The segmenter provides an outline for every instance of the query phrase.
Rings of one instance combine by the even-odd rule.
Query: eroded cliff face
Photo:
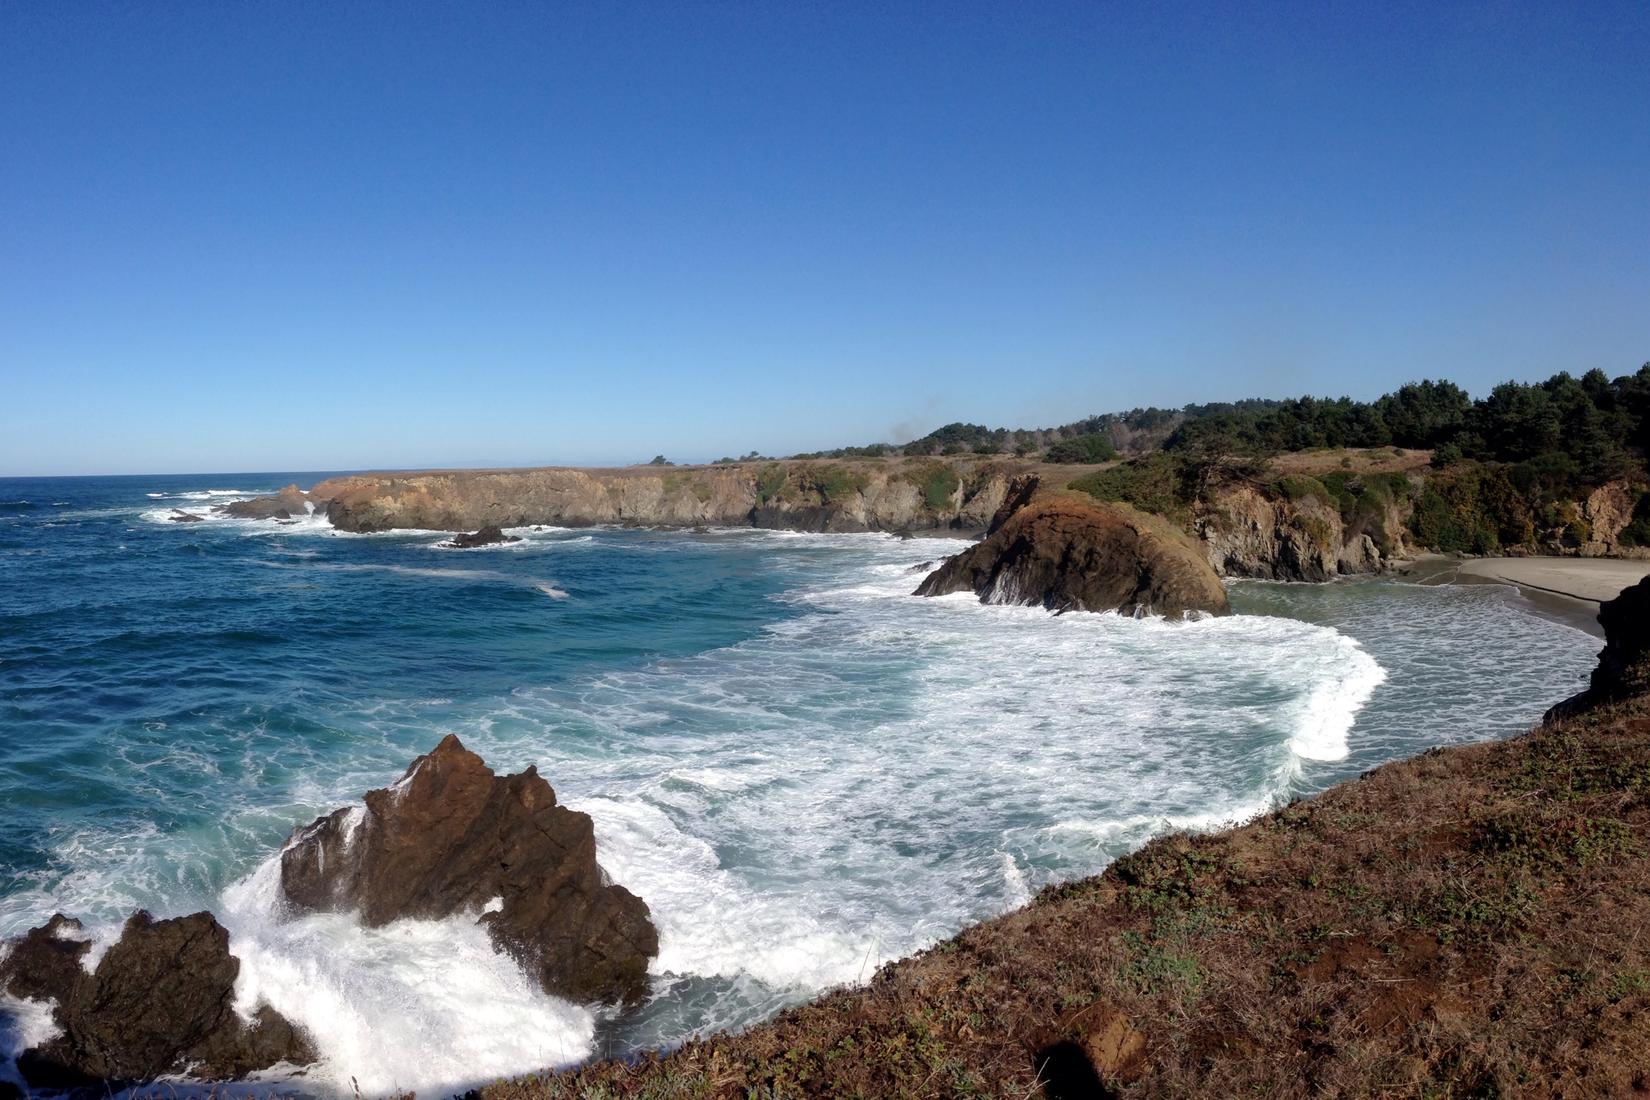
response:
[[[315,486],[309,496],[339,529],[361,532],[397,529],[462,530],[536,525],[739,526],[834,532],[983,529],[1001,502],[1010,477],[1028,467],[1010,462],[909,459],[875,463],[786,461],[706,467],[587,470],[568,468],[357,475],[330,479]]]
[[[1336,506],[1316,495],[1307,495],[1295,500],[1271,498],[1247,483],[1218,488],[1195,512],[1191,526],[1216,572],[1223,576],[1299,581],[1324,581],[1338,575],[1380,572],[1390,559],[1406,555],[1404,509],[1392,504],[1367,521],[1349,526]]]
[[[822,532],[983,532],[1017,477],[1033,476],[1047,493],[1068,486],[1101,467],[1048,464],[1000,457],[973,457],[755,461],[705,467],[555,468],[442,471],[353,475],[325,480],[303,495],[291,487],[274,496],[227,506],[222,511],[244,517],[295,515],[310,503],[340,529],[357,532],[409,529],[457,532],[528,526],[740,526]],[[1263,475],[1258,479],[1233,479],[1207,487],[1195,504],[1172,509],[1171,518],[1197,539],[1209,563],[1220,576],[1321,582],[1339,575],[1376,573],[1428,549],[1462,549],[1418,538],[1428,520],[1485,522],[1473,503],[1437,497],[1424,517],[1428,485],[1452,476],[1414,467],[1395,472]],[[1487,552],[1620,557],[1650,556],[1631,534],[1642,527],[1643,487],[1615,481],[1591,492],[1539,526],[1527,522],[1523,531],[1488,535]]]

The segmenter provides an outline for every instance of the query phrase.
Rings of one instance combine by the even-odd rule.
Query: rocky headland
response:
[[[532,526],[749,527],[825,532],[985,533],[1017,479],[1028,478],[1039,496],[1072,492],[1159,516],[1191,537],[1221,577],[1306,581],[1380,572],[1433,550],[1596,557],[1650,557],[1634,536],[1638,491],[1624,480],[1600,486],[1556,512],[1544,527],[1531,515],[1504,531],[1485,518],[1480,500],[1461,487],[1471,470],[1433,470],[1428,451],[1384,452],[1378,456],[1334,451],[1289,453],[1262,471],[1217,470],[1188,487],[1186,470],[1170,470],[1161,458],[1089,465],[1059,464],[1000,456],[939,456],[741,461],[710,466],[467,470],[352,475],[324,480],[305,492],[291,485],[276,494],[220,506],[226,516],[275,519],[316,511],[341,530],[360,532],[412,529],[455,533],[454,546],[509,539],[506,529]]]

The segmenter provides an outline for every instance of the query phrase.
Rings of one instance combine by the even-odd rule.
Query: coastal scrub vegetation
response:
[[[800,458],[962,454],[1043,453],[1050,461],[1103,462],[1110,457],[1094,436],[1118,454],[1136,456],[1160,450],[1190,454],[1209,449],[1270,453],[1339,448],[1441,449],[1449,457],[1516,463],[1560,453],[1573,461],[1576,477],[1593,484],[1634,473],[1650,446],[1650,362],[1634,373],[1614,378],[1595,368],[1578,378],[1563,371],[1540,383],[1506,382],[1476,401],[1454,382],[1428,380],[1407,384],[1372,401],[1306,396],[1287,400],[1253,399],[1224,403],[1190,404],[1178,409],[1146,408],[1094,416],[1053,428],[1011,429],[957,422],[900,445],[882,443],[795,456]]]
[[[948,508],[961,484],[961,477],[951,466],[940,462],[923,462],[906,465],[899,475],[917,487],[926,506],[932,510],[942,510]]]

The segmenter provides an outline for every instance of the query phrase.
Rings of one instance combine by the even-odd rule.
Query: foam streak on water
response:
[[[169,522],[171,503],[229,500],[228,484],[266,490],[316,475],[0,483],[0,500],[69,500],[64,510],[19,509],[0,517],[0,796],[13,811],[0,822],[0,934],[17,933],[60,909],[84,917],[102,944],[136,905],[166,916],[207,907],[219,912],[243,961],[238,1007],[266,1001],[315,1035],[324,1063],[284,1089],[320,1093],[448,1090],[501,1075],[749,1023],[824,987],[866,979],[877,966],[1022,902],[1050,881],[1088,874],[1166,828],[1213,828],[1438,743],[1517,731],[1584,680],[1596,643],[1575,630],[1526,614],[1503,589],[1422,589],[1386,582],[1232,588],[1239,616],[1180,623],[911,596],[926,562],[962,548],[963,542],[744,531],[681,532],[526,530],[504,552],[447,553],[429,531],[343,537],[320,520]],[[503,772],[535,763],[567,804],[593,815],[604,869],[647,900],[662,933],[651,1002],[625,1015],[547,997],[492,948],[471,916],[366,930],[348,915],[284,912],[272,858],[291,829],[391,782],[450,731]],[[27,1007],[0,1005],[10,1037],[41,1022]]]

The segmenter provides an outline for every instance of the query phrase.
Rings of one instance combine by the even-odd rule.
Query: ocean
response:
[[[243,1008],[262,998],[317,1038],[323,1063],[279,1088],[283,1095],[450,1091],[508,1074],[675,1043],[706,1029],[742,1026],[1026,901],[1044,884],[1092,873],[1161,831],[1237,821],[1425,748],[1517,733],[1586,681],[1599,641],[1577,628],[1536,614],[1510,589],[1490,585],[1423,587],[1375,577],[1316,586],[1234,582],[1234,617],[1179,623],[911,597],[925,569],[965,541],[739,530],[529,529],[511,546],[449,551],[432,532],[338,533],[322,520],[169,522],[169,516],[326,475],[282,473],[0,480],[0,935],[16,935],[61,909],[107,937],[136,906],[166,917],[210,907],[231,931]],[[502,773],[536,764],[565,804],[593,815],[603,868],[649,903],[662,936],[650,1002],[625,1014],[564,1003],[542,993],[465,918],[364,929],[348,916],[282,913],[272,860],[291,829],[393,780],[450,731]],[[40,1006],[0,998],[0,1058],[35,1040],[48,1022]]]

